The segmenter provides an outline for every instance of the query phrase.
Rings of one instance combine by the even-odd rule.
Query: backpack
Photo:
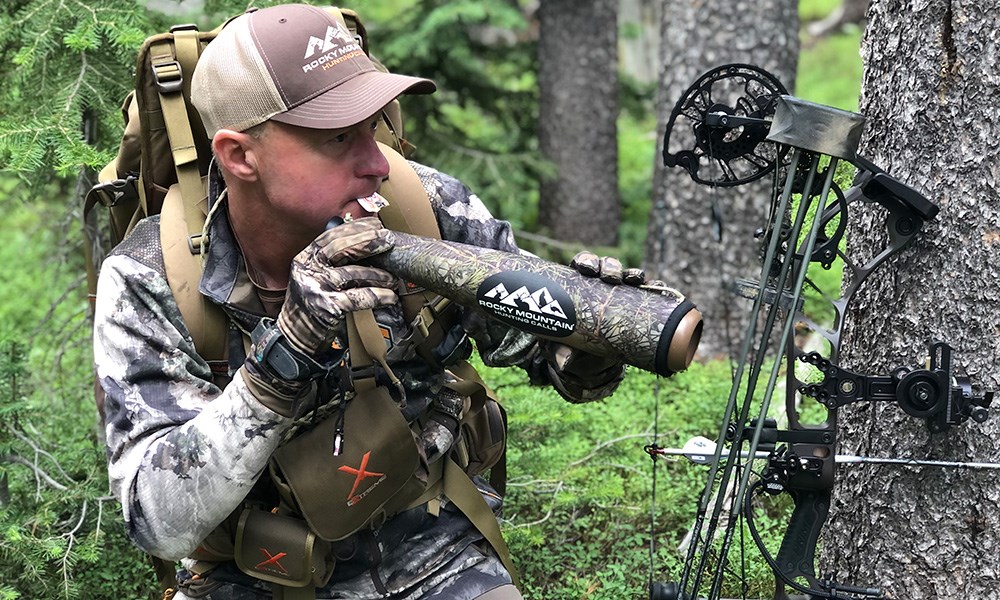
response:
[[[85,252],[88,276],[88,289],[92,312],[100,263],[111,249],[125,238],[142,218],[159,214],[163,255],[168,281],[198,353],[212,365],[226,367],[227,318],[221,309],[197,291],[202,268],[200,256],[207,245],[203,230],[207,216],[206,181],[212,156],[210,139],[205,135],[201,119],[190,100],[190,79],[200,54],[226,24],[205,33],[193,25],[180,25],[146,39],[138,53],[135,89],[127,95],[121,108],[126,128],[115,159],[100,171],[97,182],[84,199]],[[391,178],[383,184],[382,194],[393,201],[379,214],[388,228],[440,239],[437,223],[420,180],[403,156],[414,148],[403,136],[402,116],[397,100],[384,109],[376,136],[390,165]],[[491,483],[503,494],[506,418],[499,404],[472,367],[463,361],[449,368],[479,399],[461,426],[466,442],[465,471],[471,474],[491,469]],[[422,339],[416,351],[427,360],[434,360],[432,351],[450,330],[449,301],[419,288],[401,297],[404,312]],[[517,579],[493,516],[466,476],[463,490],[455,490],[454,503],[480,528],[505,561],[512,576]],[[357,13],[350,10],[327,7],[355,35],[365,52],[369,53],[367,33]],[[153,563],[164,590],[168,589],[173,578],[173,565],[154,558]],[[95,377],[95,397],[103,421],[103,391]],[[107,228],[98,228],[99,206],[105,209]],[[368,352],[358,348],[357,354],[364,357]],[[372,58],[378,69],[386,69]]]

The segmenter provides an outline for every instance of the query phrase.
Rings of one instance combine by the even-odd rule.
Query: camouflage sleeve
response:
[[[143,550],[166,559],[178,559],[191,553],[200,542],[244,500],[291,421],[265,407],[249,393],[240,372],[223,392],[212,383],[209,365],[197,355],[163,273],[128,256],[115,254],[104,262],[99,280],[94,325],[94,351],[97,374],[106,394],[106,427],[111,488],[121,503],[130,538]]]
[[[599,372],[590,371],[583,377],[576,375],[572,369],[557,368],[555,356],[568,348],[559,344],[543,341],[489,318],[479,311],[466,310],[462,325],[476,342],[476,347],[487,366],[519,366],[527,372],[532,383],[538,385],[552,385],[564,399],[573,402],[588,402],[608,397],[616,388],[624,375],[624,366],[620,364],[602,364]],[[453,177],[417,163],[411,163],[421,179],[434,209],[443,239],[510,252],[524,252],[517,247],[509,222],[494,218],[482,201],[465,185]],[[589,356],[574,350],[580,364],[590,364]]]

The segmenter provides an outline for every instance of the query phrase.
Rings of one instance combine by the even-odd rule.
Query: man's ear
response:
[[[257,179],[256,145],[253,137],[246,133],[223,129],[218,131],[214,137],[212,143],[214,153],[219,164],[225,172],[242,180],[253,181]]]

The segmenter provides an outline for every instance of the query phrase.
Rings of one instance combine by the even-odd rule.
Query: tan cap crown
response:
[[[192,79],[192,101],[201,115],[207,134],[212,138],[219,129],[245,130],[269,119],[309,128],[334,129],[351,126],[372,115],[402,93],[432,93],[436,88],[431,80],[381,72],[365,54],[360,44],[343,24],[327,11],[307,5],[289,4],[249,12],[230,21],[204,51],[197,64]]]

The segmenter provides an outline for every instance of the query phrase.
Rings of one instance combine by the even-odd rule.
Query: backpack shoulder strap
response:
[[[387,228],[435,239],[441,239],[440,231],[427,194],[419,177],[407,160],[392,148],[379,144],[390,166],[389,178],[381,185],[380,192],[390,203],[379,211],[379,216]],[[425,289],[414,293],[403,295],[400,299],[407,319],[414,323],[414,334],[423,333],[423,340],[418,343],[417,352],[426,359],[433,360],[432,351],[447,333],[453,322],[453,313],[447,310],[451,305],[449,300]],[[466,383],[461,392],[477,401],[476,411],[482,410],[489,399],[496,401],[496,396],[467,361],[463,360],[447,367],[453,374]],[[506,472],[505,447],[504,436],[499,435],[499,453],[492,453],[488,464],[483,467],[491,469],[490,481],[501,494],[505,492]]]
[[[410,233],[434,239],[441,239],[441,234],[429,198],[418,175],[404,157],[391,147],[381,143],[380,147],[390,166],[389,176],[382,184],[380,192],[390,203],[378,213],[384,225],[389,229]],[[433,365],[437,362],[433,355],[433,350],[444,339],[452,325],[452,314],[454,307],[449,299],[419,287],[413,292],[402,295],[400,299],[405,317],[412,323],[418,354]]]
[[[196,227],[200,234],[206,217],[199,211],[194,223],[189,222],[186,207],[194,203],[185,200],[180,184],[174,184],[168,191],[164,199],[160,219],[160,232],[163,257],[168,282],[199,354],[209,363],[225,361],[226,352],[228,319],[221,308],[198,291],[202,272],[202,258],[200,253],[194,253],[189,232]],[[202,191],[197,197],[205,198]]]
[[[190,95],[191,77],[200,55],[202,44],[200,33],[196,28],[174,28],[169,37],[151,42],[149,47],[150,65],[157,90],[164,124],[182,198],[186,200],[182,205],[189,228],[186,237],[200,253],[202,226],[208,208],[204,203],[203,187],[199,161],[199,149],[196,143],[195,130],[190,117],[187,99]]]
[[[379,192],[391,202],[379,212],[379,217],[387,228],[439,240],[441,235],[429,198],[418,175],[409,163],[399,152],[385,144],[378,143],[390,166],[389,177],[382,184]]]

